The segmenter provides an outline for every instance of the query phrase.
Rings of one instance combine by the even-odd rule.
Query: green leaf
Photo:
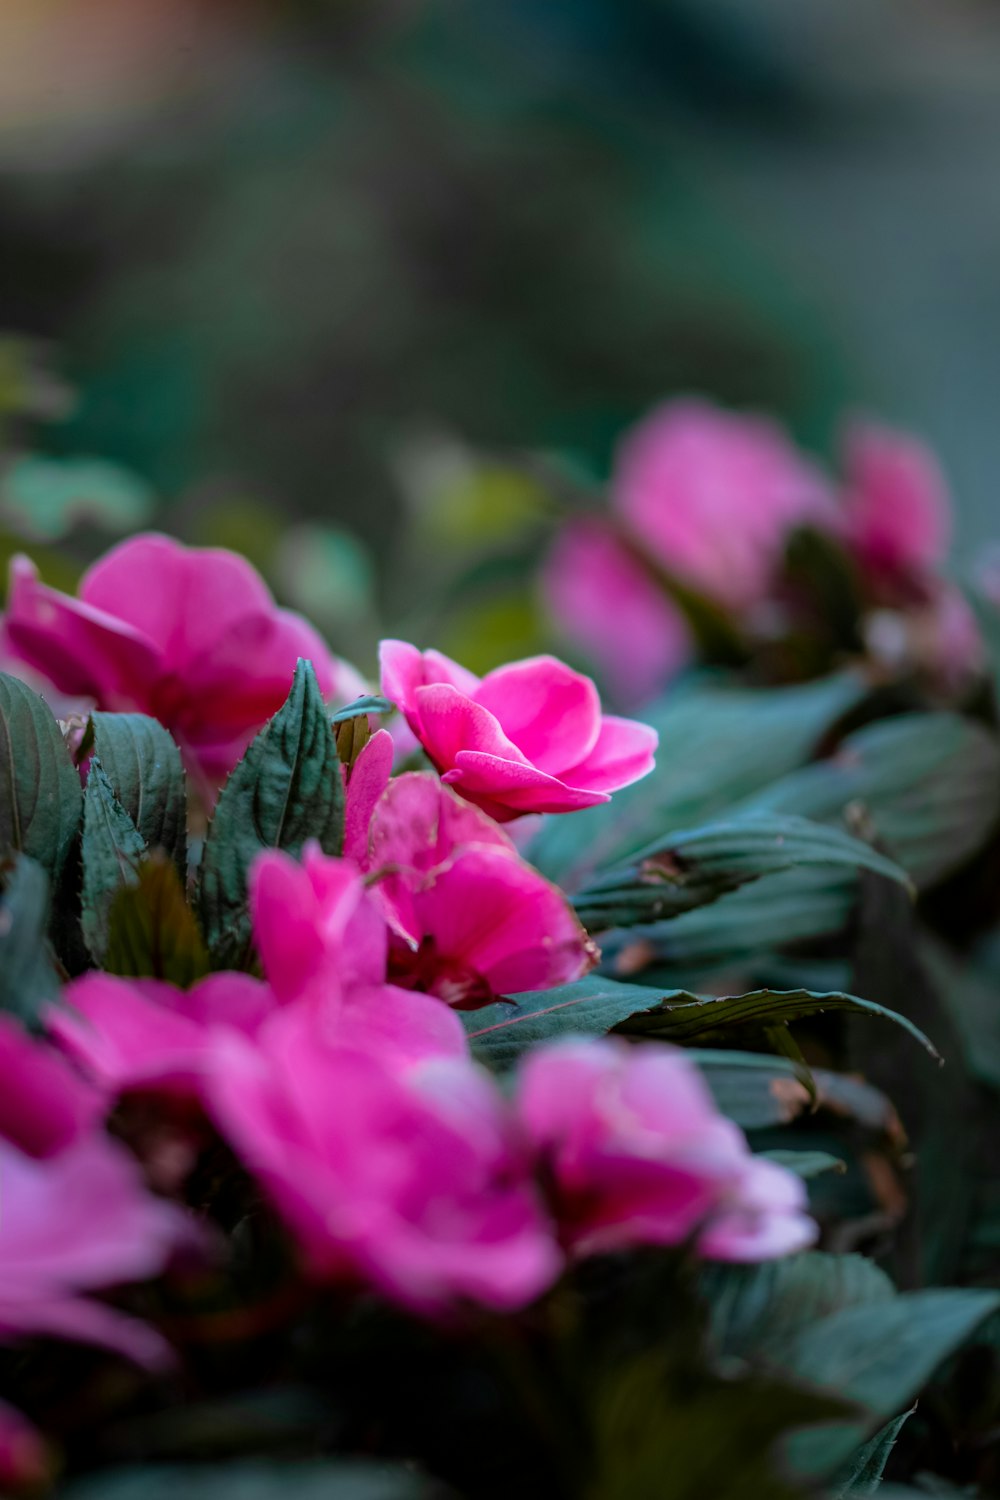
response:
[[[608,804],[547,820],[531,843],[527,856],[549,877],[568,890],[579,890],[598,871],[637,855],[657,831],[690,826],[728,812],[737,803],[806,762],[835,723],[864,700],[870,691],[859,674],[845,673],[805,685],[763,691],[722,685],[706,676],[672,690],[667,699],[647,712],[646,718],[661,734],[655,770],[641,781],[616,793]]]
[[[23,852],[45,869],[55,884],[60,878],[81,819],[82,787],[54,715],[42,698],[17,679],[0,672],[0,858]]]
[[[910,1405],[939,1366],[974,1335],[980,1326],[1000,1308],[1000,1292],[951,1288],[898,1294],[889,1300],[843,1308],[807,1326],[769,1354],[769,1365],[784,1376],[837,1394],[865,1408],[870,1413],[869,1432]],[[853,1423],[821,1429],[795,1444],[795,1466],[817,1477],[826,1477],[847,1460],[867,1434]]]
[[[861,1255],[810,1251],[756,1265],[710,1265],[702,1269],[698,1286],[710,1312],[709,1337],[716,1354],[754,1361],[772,1352],[779,1356],[784,1346],[804,1329],[846,1308],[876,1306],[890,1301],[897,1295],[891,1280],[874,1262]]]
[[[797,1077],[795,1067],[785,1059],[758,1053],[718,1049],[690,1049],[689,1054],[699,1066],[720,1110],[747,1131],[787,1124],[798,1118],[810,1104],[809,1095]],[[879,1090],[860,1079],[817,1068],[812,1069],[820,1108],[858,1123],[867,1131],[885,1136],[898,1144],[901,1139],[900,1125],[893,1106]]]
[[[7,873],[0,905],[0,1010],[13,1014],[28,1025],[35,1026],[42,1008],[59,996],[59,983],[45,935],[48,918],[49,881],[44,868],[22,853],[17,856]]]
[[[102,964],[108,947],[110,914],[113,901],[120,890],[137,882],[146,847],[145,842],[116,796],[96,754],[92,759],[85,790],[82,847],[83,880],[81,921],[83,937],[95,963]]]
[[[835,1481],[832,1500],[847,1500],[851,1497],[871,1495],[881,1491],[881,1483],[885,1468],[899,1434],[906,1422],[916,1409],[915,1405],[890,1421],[854,1454]]]
[[[128,814],[150,850],[162,848],[175,863],[182,878],[186,878],[187,857],[186,838],[187,805],[185,779],[180,753],[168,731],[153,718],[138,713],[122,714],[95,712],[91,716],[94,752],[98,757],[116,798]]]
[[[785,1168],[806,1181],[829,1172],[843,1174],[846,1170],[846,1162],[842,1159],[824,1151],[775,1149],[758,1153],[763,1157]]]
[[[494,1068],[504,1069],[540,1042],[571,1035],[603,1035],[616,1028],[625,1033],[679,1043],[693,1043],[743,1025],[765,1026],[831,1010],[846,1010],[893,1020],[936,1056],[931,1042],[907,1019],[861,998],[840,993],[818,994],[803,990],[784,992],[762,990],[736,996],[698,996],[684,991],[664,991],[593,976],[546,991],[525,993],[463,1016],[474,1055]]]
[[[176,866],[160,851],[148,856],[140,867],[136,883],[122,886],[113,897],[108,918],[108,940],[103,966],[110,973],[122,976],[151,977],[185,989],[210,972],[209,956],[195,916],[186,900]]]
[[[214,966],[244,968],[253,949],[247,890],[249,870],[261,851],[277,848],[298,855],[308,839],[316,839],[327,854],[339,854],[343,838],[344,793],[333,730],[311,664],[300,659],[286,704],[256,737],[222,789],[206,841],[199,879],[198,907]]]
[[[330,724],[336,726],[359,716],[373,714],[383,715],[393,711],[394,705],[387,699],[379,695],[370,695],[357,698],[343,707],[328,714]]]
[[[905,872],[868,845],[842,831],[800,817],[762,814],[711,824],[688,831],[672,833],[646,847],[628,867],[604,874],[573,899],[578,915],[589,931],[659,921],[717,900],[721,896],[763,876],[803,866],[835,866],[871,870],[901,884],[909,884]]]
[[[945,713],[913,713],[878,722],[847,737],[832,757],[796,771],[742,804],[746,811],[789,814],[838,824],[852,804],[863,807],[878,840],[904,868],[920,890],[932,885],[962,865],[988,838],[1000,819],[1000,742],[995,733],[976,722]]]
[[[315,1461],[240,1460],[221,1464],[152,1464],[99,1471],[60,1490],[60,1500],[174,1500],[181,1495],[187,1500],[318,1500],[442,1500],[442,1487],[418,1474],[408,1465],[345,1460]]]

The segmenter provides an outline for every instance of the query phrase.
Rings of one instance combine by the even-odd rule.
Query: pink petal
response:
[[[493,715],[505,734],[535,767],[560,777],[566,768],[584,762],[596,743],[601,725],[601,703],[594,683],[551,656],[539,656],[503,666],[488,674],[476,689],[475,701]],[[468,749],[491,748],[466,740]]]
[[[493,754],[461,749],[456,755],[454,767],[443,774],[442,780],[501,821],[524,812],[563,812],[596,805],[610,800],[609,794],[603,791],[573,787],[528,765]]]
[[[750,1157],[734,1191],[720,1213],[714,1215],[699,1239],[699,1251],[709,1258],[737,1262],[756,1262],[795,1253],[814,1243],[818,1232],[816,1224],[808,1215],[808,1197],[802,1181],[780,1165],[758,1157]]]
[[[530,764],[526,756],[506,735],[494,715],[450,685],[439,684],[418,688],[415,697],[419,737],[430,759],[440,770],[453,766],[460,751],[479,751],[525,766]]]
[[[388,639],[380,643],[381,690],[386,697],[396,705],[408,720],[412,721],[416,715],[416,693],[418,688],[428,685],[441,684],[452,686],[465,696],[470,696],[479,684],[478,678],[442,653],[432,650],[422,653],[415,647],[403,641]]]
[[[172,987],[155,981],[132,981],[101,974],[88,974],[73,982],[64,993],[64,1005],[51,1007],[46,1018],[49,1032],[96,1083],[111,1094],[153,1086],[186,1095],[197,1092],[206,1042],[205,1026],[174,1008]]]
[[[376,804],[389,785],[394,756],[394,744],[389,732],[381,728],[371,737],[358,756],[350,772],[346,792],[343,854],[345,858],[355,861],[361,868],[367,868],[369,848],[369,829]]]
[[[51,1337],[103,1347],[123,1356],[146,1369],[161,1370],[170,1368],[174,1361],[173,1351],[164,1338],[149,1326],[104,1304],[66,1295],[55,1295],[34,1300],[20,1298],[7,1302],[0,1292],[0,1336]]]
[[[31,1156],[46,1157],[62,1150],[95,1125],[105,1108],[103,1097],[67,1065],[63,1058],[43,1042],[35,1040],[10,1016],[0,1014],[0,1077],[4,1081],[0,1097],[0,1134]]]
[[[858,421],[847,427],[843,441],[849,535],[863,565],[876,574],[892,576],[922,575],[943,563],[951,531],[951,504],[946,481],[934,454],[917,438],[871,423]]]
[[[18,555],[11,563],[5,630],[9,647],[18,657],[47,677],[62,692],[96,697],[105,707],[144,708],[161,672],[161,655],[152,641],[111,614],[87,605],[42,584],[33,563]]]
[[[449,859],[457,847],[469,844],[485,844],[511,850],[511,842],[492,819],[452,793],[431,773],[411,772],[398,776],[389,784],[373,812],[370,842],[372,867],[395,865],[426,872]]]
[[[612,792],[641,779],[653,769],[659,734],[651,727],[638,721],[604,715],[596,745],[584,762],[567,770],[563,779],[571,786],[583,786],[589,791]]]

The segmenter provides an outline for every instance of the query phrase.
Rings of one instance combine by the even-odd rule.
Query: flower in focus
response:
[[[563,812],[607,802],[612,792],[640,779],[652,769],[657,741],[656,731],[636,721],[603,714],[594,682],[550,656],[541,656],[502,666],[480,679],[437,651],[423,652],[405,642],[390,640],[381,645],[382,691],[397,704],[445,783],[500,822],[533,812]]]
[[[536,1149],[551,1188],[553,1205],[563,1243],[576,1254],[592,1254],[646,1244],[678,1245],[696,1235],[700,1253],[724,1260],[757,1260],[789,1253],[813,1242],[816,1227],[807,1215],[803,1183],[785,1170],[752,1157],[742,1132],[718,1111],[695,1065],[680,1051],[658,1043],[636,1046],[610,1039],[561,1042],[532,1051],[521,1068],[517,1100],[519,1115]]]
[[[318,1026],[309,1007],[293,1007],[273,1022],[265,1049],[231,1035],[219,1039],[211,1081],[211,1107],[221,1132],[269,1194],[295,1236],[311,1273],[317,1278],[359,1281],[414,1312],[435,1316],[466,1300],[500,1310],[522,1307],[546,1289],[558,1274],[561,1259],[529,1173],[529,1165],[503,1100],[488,1077],[466,1060],[435,1058],[401,1072],[370,1051],[339,1044]]]
[[[148,1194],[137,1166],[122,1146],[102,1135],[89,1135],[44,1162],[31,1159],[6,1142],[0,1142],[0,1178],[3,1216],[0,1237],[0,1337],[49,1336],[104,1345],[144,1364],[161,1364],[169,1352],[154,1330],[83,1294],[159,1275],[177,1247],[192,1238],[191,1227],[179,1209]]]
[[[618,447],[612,479],[612,504],[635,538],[667,572],[734,612],[766,600],[791,530],[804,524],[830,526],[833,510],[828,481],[794,445],[778,425],[765,418],[729,413],[704,400],[678,399],[658,406],[624,435]]]
[[[543,568],[542,586],[549,612],[564,635],[594,662],[621,702],[636,705],[651,698],[685,665],[692,655],[692,641],[683,615],[652,576],[619,540],[612,527],[599,519],[587,517],[572,521],[561,530]]]
[[[51,680],[60,692],[88,697],[106,711],[140,711],[156,717],[173,733],[189,760],[214,787],[225,778],[261,725],[283,705],[300,656],[312,661],[323,696],[352,696],[363,688],[354,670],[333,656],[309,623],[293,613],[278,608],[261,578],[246,560],[226,550],[189,548],[165,536],[146,533],[115,546],[83,575],[76,599],[41,584],[34,566],[25,556],[13,559],[4,628],[8,653]]]
[[[858,421],[846,428],[843,444],[845,538],[858,563],[875,584],[896,586],[923,582],[943,563],[947,550],[951,526],[951,505],[946,481],[933,452],[917,438],[873,423]]]
[[[0,1014],[0,1077],[4,1081],[0,1096],[0,1135],[31,1157],[44,1158],[63,1150],[93,1126],[105,1108],[102,1095],[73,1071],[59,1054],[44,1042],[35,1039],[11,1016]],[[0,1184],[0,1215],[2,1211],[2,1188]]]
[[[563,893],[520,857],[510,840],[485,813],[456,797],[430,773],[407,773],[392,780],[375,806],[370,826],[365,868],[384,872],[373,889],[394,938],[390,951],[390,974],[396,982],[422,989],[459,1008],[476,1008],[504,994],[546,989],[581,978],[599,957]]]

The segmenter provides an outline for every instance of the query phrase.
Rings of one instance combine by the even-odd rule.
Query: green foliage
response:
[[[90,954],[97,964],[104,960],[109,945],[109,927],[112,905],[119,892],[137,882],[141,865],[146,853],[146,843],[128,813],[117,798],[96,754],[91,761],[85,790],[82,842],[83,881],[81,899],[81,921],[83,936]]]
[[[91,715],[91,728],[83,748],[92,746],[115,796],[150,850],[162,849],[174,862],[182,880],[187,876],[187,795],[184,773],[179,751],[168,731],[153,718],[136,713],[118,714],[96,712]]]
[[[80,823],[82,794],[80,783],[54,716],[42,699],[17,679],[0,672],[0,859],[21,852],[42,865],[55,883],[60,879]]]
[[[122,885],[112,897],[107,922],[108,937],[103,966],[108,972],[123,976],[155,978],[185,989],[210,972],[209,956],[195,916],[188,904],[175,866],[161,853],[152,853],[138,868],[136,882]]]
[[[35,1025],[44,1006],[58,996],[59,986],[46,936],[49,884],[44,868],[22,853],[6,868],[0,900],[0,1010],[13,1014],[28,1025]]]
[[[59,1491],[61,1500],[173,1500],[180,1494],[191,1500],[282,1500],[292,1494],[296,1500],[441,1500],[445,1491],[407,1466],[364,1462],[316,1460],[280,1463],[263,1460],[246,1460],[225,1465],[147,1465],[102,1471]]]
[[[343,838],[344,794],[335,739],[311,663],[300,660],[286,703],[257,736],[220,793],[205,845],[198,885],[198,909],[214,967],[242,968],[249,962],[252,946],[247,890],[248,874],[255,858],[264,850],[278,849],[298,855],[308,839],[316,839],[326,854],[339,854]]]

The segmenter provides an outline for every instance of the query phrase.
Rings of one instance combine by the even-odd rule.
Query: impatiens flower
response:
[[[561,1259],[531,1179],[524,1151],[501,1097],[488,1077],[466,1060],[436,1059],[400,1072],[370,1051],[341,1046],[316,1027],[309,1007],[294,1007],[273,1023],[265,1049],[231,1035],[219,1043],[212,1079],[212,1108],[219,1128],[273,1200],[295,1236],[313,1277],[360,1282],[416,1313],[439,1316],[465,1300],[503,1311],[522,1307],[546,1289],[557,1276]]]
[[[532,1051],[521,1068],[517,1102],[520,1118],[537,1151],[546,1176],[563,1243],[576,1254],[592,1254],[646,1244],[677,1245],[696,1236],[700,1253],[725,1260],[756,1260],[789,1253],[813,1242],[816,1227],[807,1215],[803,1183],[782,1168],[753,1159],[741,1130],[719,1113],[695,1065],[679,1050],[652,1043],[633,1047],[621,1040],[573,1040]]]
[[[846,429],[843,448],[846,540],[864,571],[877,583],[896,585],[922,581],[944,561],[951,529],[951,509],[947,484],[935,456],[919,439],[869,422],[856,422]]]
[[[374,1049],[401,1062],[437,1055],[465,1056],[467,1047],[462,1023],[435,999],[386,984],[389,938],[385,919],[354,863],[325,856],[316,844],[308,844],[301,863],[278,851],[260,855],[251,874],[251,900],[255,937],[264,969],[278,1002],[309,1007],[329,1037]]]
[[[0,1191],[3,1195],[0,1222],[0,1337],[43,1336],[100,1344],[147,1364],[161,1363],[167,1355],[167,1347],[154,1331],[84,1294],[156,1276],[163,1270],[176,1247],[191,1238],[191,1226],[177,1208],[146,1193],[137,1165],[122,1147],[103,1135],[89,1135],[46,1161],[35,1161],[6,1142],[0,1142]]]
[[[295,614],[278,608],[261,578],[246,560],[226,550],[189,548],[165,536],[146,533],[115,546],[83,575],[76,599],[43,585],[28,558],[18,557],[12,563],[5,626],[7,650],[52,681],[61,692],[90,697],[102,710],[143,712],[160,719],[211,784],[217,785],[240,757],[251,737],[285,701],[299,657],[312,661],[323,696],[353,696],[362,688],[356,673],[334,657],[312,627]]]
[[[366,867],[384,872],[373,890],[395,938],[390,951],[390,974],[396,982],[423,989],[460,1008],[475,1008],[505,994],[549,988],[578,979],[591,968],[599,956],[562,892],[526,863],[500,828],[482,812],[457,798],[430,773],[407,773],[392,780],[375,807],[370,826]]]
[[[692,656],[692,642],[684,617],[663,589],[619,539],[612,527],[598,518],[575,519],[561,530],[543,568],[542,585],[546,605],[560,631],[597,667],[618,700],[629,705],[642,703],[661,690]]]
[[[94,1125],[104,1109],[104,1101],[100,1093],[87,1083],[45,1042],[32,1038],[18,1022],[8,1015],[0,1013],[0,1135],[31,1156],[46,1157],[61,1151]],[[2,1187],[0,1183],[0,1226],[2,1222]]]
[[[828,483],[776,424],[762,417],[733,414],[700,399],[677,399],[659,406],[625,434],[618,447],[612,480],[612,504],[635,538],[669,573],[734,612],[766,600],[790,530],[804,524],[828,524],[832,510]]]
[[[607,802],[614,791],[641,778],[652,769],[657,739],[654,729],[632,720],[604,715],[594,682],[552,657],[538,656],[498,668],[481,679],[436,651],[421,652],[405,642],[390,640],[381,645],[382,691],[398,706],[444,781],[500,822],[532,812],[563,812]]]

